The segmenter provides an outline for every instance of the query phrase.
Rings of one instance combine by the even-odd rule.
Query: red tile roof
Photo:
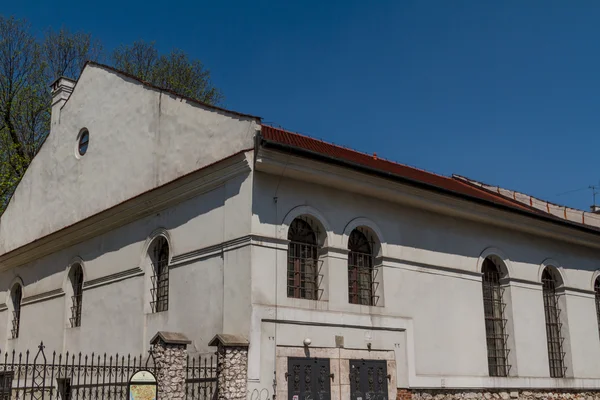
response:
[[[396,177],[431,187],[448,191],[464,196],[524,211],[532,212],[539,215],[544,213],[518,202],[458,180],[379,158],[375,155],[370,155],[335,145],[303,135],[276,128],[270,126],[262,125],[261,133],[263,139],[269,142],[310,152],[314,154],[368,168],[376,172],[381,172],[391,174]]]

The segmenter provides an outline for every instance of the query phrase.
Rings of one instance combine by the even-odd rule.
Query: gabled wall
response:
[[[257,120],[212,109],[145,86],[134,80],[93,64],[87,64],[70,98],[60,111],[57,123],[23,178],[0,221],[0,254],[8,252],[107,209],[138,195],[243,150],[252,148]],[[89,149],[83,157],[76,157],[76,138],[82,128],[88,128],[90,135]]]

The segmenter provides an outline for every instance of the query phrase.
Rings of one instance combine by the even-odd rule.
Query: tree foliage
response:
[[[222,93],[210,82],[210,73],[199,60],[192,60],[183,51],[176,49],[167,54],[159,55],[154,43],[149,43],[142,41],[136,41],[132,45],[119,47],[113,53],[112,57],[115,68],[126,72],[152,84],[201,101],[210,104],[218,104],[222,99]]]
[[[15,188],[49,133],[51,101],[50,84],[61,75],[77,80],[86,61],[103,61],[103,46],[91,34],[83,32],[72,32],[64,27],[58,30],[48,29],[40,39],[31,34],[31,27],[26,21],[0,15],[0,214],[4,211]],[[181,49],[164,55],[159,54],[154,44],[139,41],[127,46],[122,46],[115,50],[110,59],[115,67],[153,84],[211,104],[217,104],[223,99],[220,91],[211,84],[210,74],[199,60],[190,59]]]

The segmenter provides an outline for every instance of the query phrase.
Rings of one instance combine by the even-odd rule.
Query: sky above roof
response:
[[[154,40],[162,52],[177,47],[202,60],[212,72],[214,82],[226,95],[224,107],[264,117],[264,122],[445,175],[455,173],[585,210],[592,204],[592,192],[585,188],[600,181],[599,136],[600,53],[596,50],[600,34],[600,3],[589,0],[570,2],[549,0],[515,1],[346,1],[236,1],[219,2],[135,0],[101,2],[22,0],[3,4],[1,13],[27,19],[37,33],[50,26],[89,31],[102,41],[108,50],[137,39]]]

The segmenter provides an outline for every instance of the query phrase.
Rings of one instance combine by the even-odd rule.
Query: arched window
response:
[[[315,231],[306,218],[297,218],[292,221],[289,228],[288,235],[289,244],[288,249],[288,266],[287,287],[288,297],[317,300],[319,292],[319,271],[318,248],[318,231]]]
[[[19,334],[20,322],[21,311],[22,291],[22,286],[18,283],[13,286],[11,293],[11,298],[13,309],[13,315],[11,335],[12,339],[18,338]]]
[[[547,266],[542,273],[543,295],[545,314],[546,329],[550,376],[554,378],[564,377],[566,369],[564,363],[565,354],[563,351],[563,343],[564,339],[561,331],[562,325],[560,321],[560,315],[561,311],[556,290],[559,285],[555,273]]]
[[[151,294],[151,304],[152,312],[160,312],[168,310],[169,280],[169,248],[168,243],[165,237],[159,236],[150,248],[151,253],[152,271],[153,274],[151,278],[152,285]]]
[[[507,376],[510,368],[508,364],[508,349],[507,342],[508,336],[506,332],[506,319],[504,314],[504,310],[506,305],[504,301],[504,290],[500,283],[502,272],[501,268],[496,264],[492,258],[488,257],[483,261],[482,272],[483,276],[482,283],[486,337],[488,357],[488,365],[489,375],[503,377]]]
[[[375,304],[374,297],[375,290],[374,290],[373,247],[373,241],[368,239],[366,234],[358,229],[354,229],[349,236],[348,245],[349,252],[348,257],[348,267],[349,303],[356,304],[367,305],[371,306]]]
[[[599,332],[600,334],[600,277],[597,277],[595,281],[594,287],[595,295],[595,301],[597,316],[597,320]]]
[[[70,321],[71,327],[77,327],[81,326],[82,302],[83,280],[83,270],[80,264],[76,264],[71,267],[69,277],[70,282],[72,289],[72,293],[71,316]]]

